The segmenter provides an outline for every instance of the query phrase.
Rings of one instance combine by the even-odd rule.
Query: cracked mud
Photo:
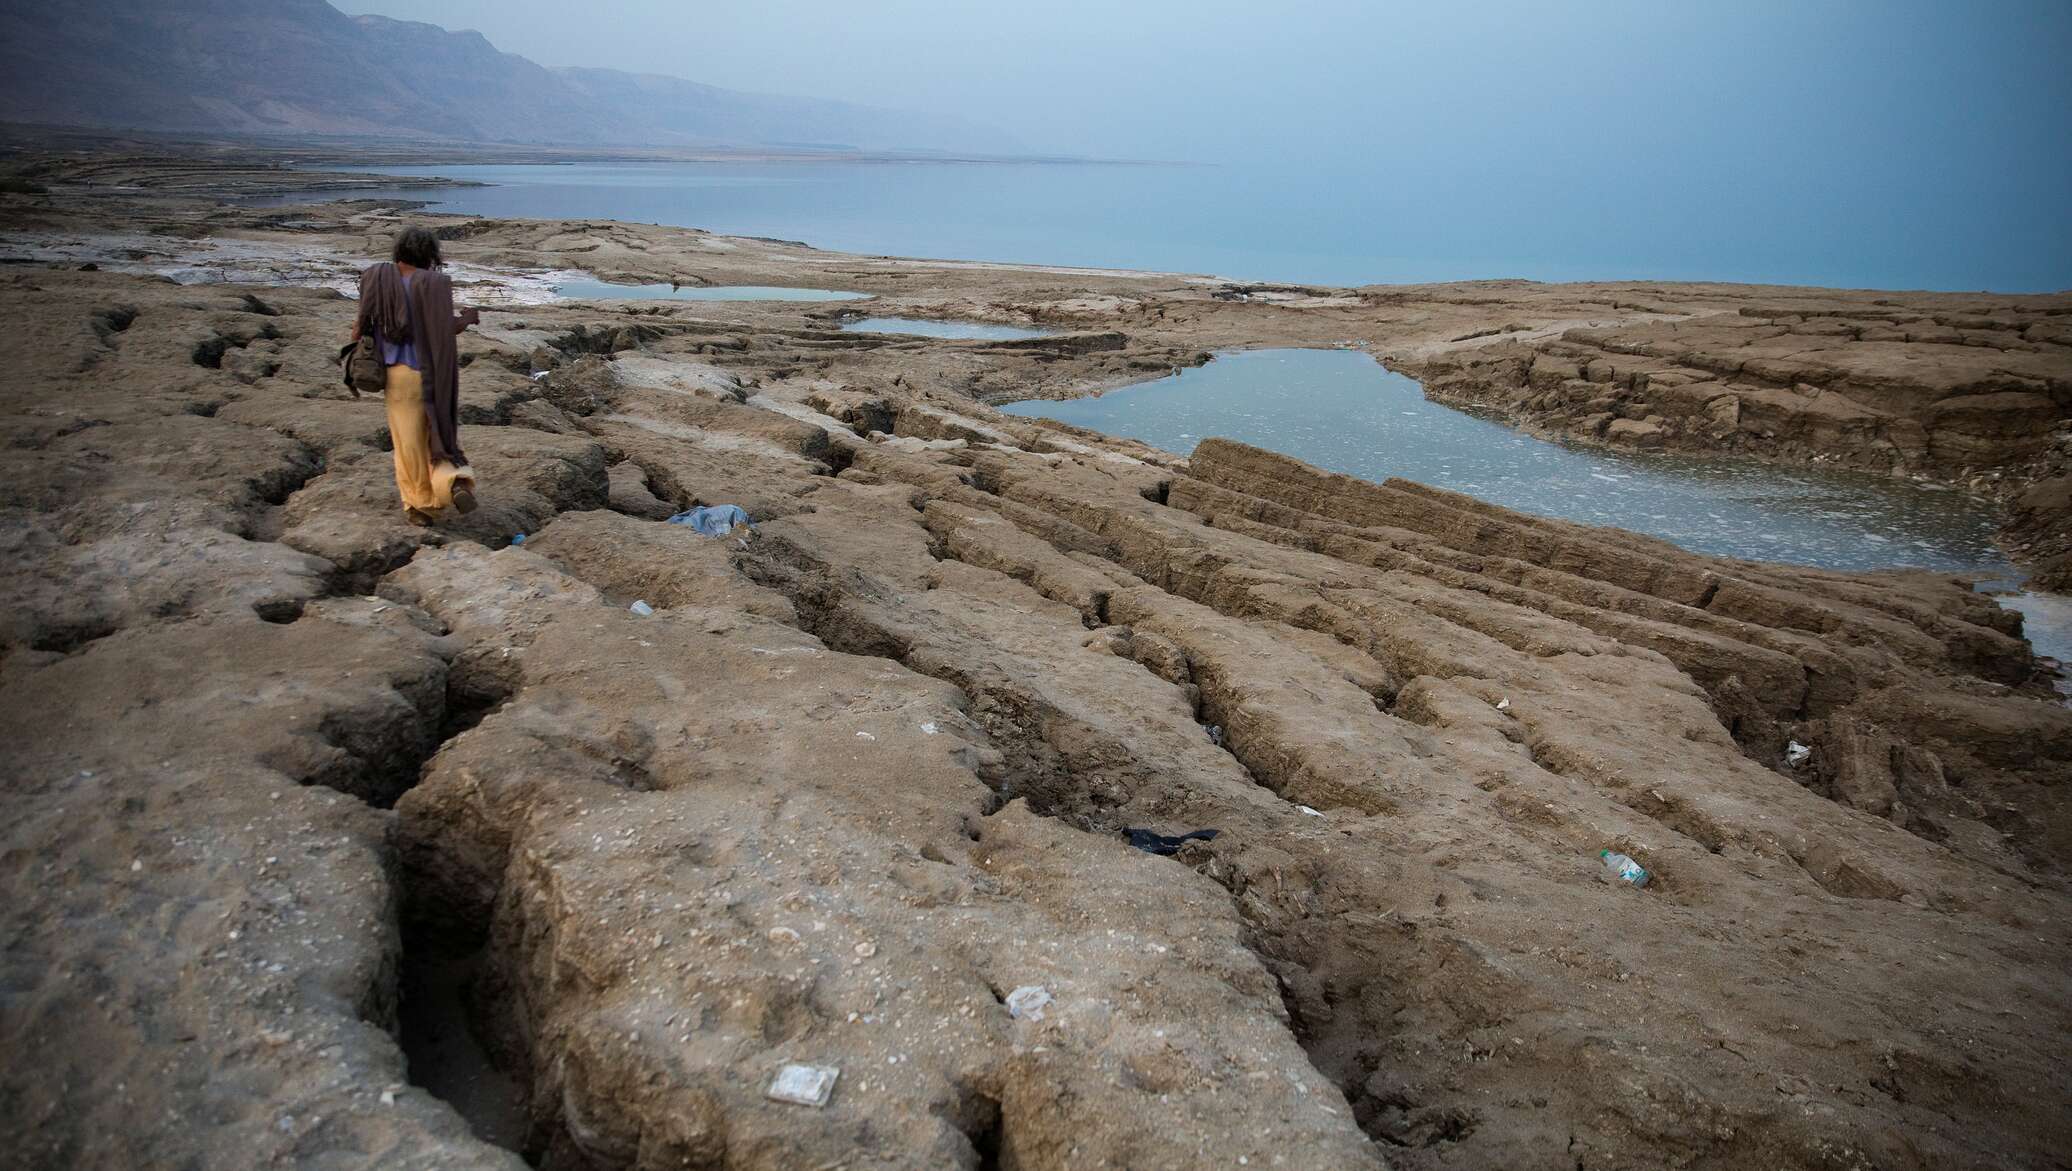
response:
[[[1530,345],[1491,318],[1569,319],[1580,291],[1233,301],[1213,282],[879,260],[625,224],[477,223],[449,245],[481,269],[591,265],[607,276],[864,287],[903,315],[933,312],[1068,330],[1011,344],[846,335],[815,305],[512,306],[464,338],[463,398],[483,507],[421,530],[395,507],[380,404],[347,398],[328,359],[353,310],[329,288],[205,286],[35,264],[7,269],[6,621],[0,626],[6,955],[0,1130],[33,1166],[1184,1168],[2051,1166],[2069,1145],[2067,858],[2072,724],[2009,614],[1945,576],[1814,571],[1701,557],[1637,535],[1533,518],[1411,483],[1363,484],[1240,444],[1209,440],[1188,461],[982,406],[1193,361],[1202,346],[1342,338],[1349,324],[1416,346]],[[743,504],[757,530],[717,541],[659,520],[695,502]],[[771,1079],[792,1062],[842,1070],[825,1108],[770,1101]],[[378,206],[315,211],[350,252],[398,222]],[[1128,847],[1134,827],[1221,831],[1163,858]],[[1600,882],[1599,848],[1625,851],[1655,876],[1644,892]],[[94,222],[61,202],[37,210],[47,232]],[[1039,1021],[1004,1004],[1028,985],[1052,996]],[[222,212],[263,245],[265,212]],[[2063,322],[2062,297],[2022,305]]]

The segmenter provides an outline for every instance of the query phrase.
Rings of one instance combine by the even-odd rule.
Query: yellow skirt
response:
[[[441,460],[435,464],[430,457],[430,425],[423,397],[422,373],[404,364],[388,365],[385,387],[386,412],[392,445],[397,486],[404,507],[432,513],[453,503],[453,487],[456,481],[474,482],[473,470]]]

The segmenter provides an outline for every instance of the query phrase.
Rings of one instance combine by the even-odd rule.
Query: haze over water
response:
[[[1254,280],[1347,283],[1485,278],[1714,280],[2010,292],[2072,289],[2072,151],[2064,148],[2064,111],[2072,108],[2072,6],[2049,0],[1744,0],[1723,4],[1490,0],[1472,5],[1333,0],[1274,6],[1195,0],[1052,0],[1015,7],[912,0],[853,6],[803,0],[688,7],[673,0],[621,0],[572,20],[560,0],[346,0],[345,8],[480,30],[498,47],[555,66],[597,66],[669,74],[736,89],[856,101],[969,122],[969,152],[1188,162],[1186,169],[907,166],[563,172],[547,179],[559,192],[457,194],[457,206],[517,214],[608,215],[805,240],[824,247],[927,256],[1206,271]]]
[[[363,168],[390,174],[439,175],[493,185],[449,190],[397,189],[380,193],[430,201],[431,210],[499,217],[606,218],[794,240],[834,250],[876,254],[1210,274],[1251,281],[1346,285],[1510,278],[1561,281],[1601,279],[1710,280],[1862,287],[2019,290],[2052,284],[2051,256],[2008,240],[1953,256],[1938,245],[1902,251],[1852,225],[1720,223],[1705,231],[1682,231],[1656,208],[1612,202],[1578,215],[1626,217],[1628,229],[1608,239],[1564,221],[1563,195],[1551,193],[1528,230],[1488,199],[1412,201],[1419,185],[1363,169],[1357,160],[1174,166],[931,162],[637,163],[550,165],[439,165]]]

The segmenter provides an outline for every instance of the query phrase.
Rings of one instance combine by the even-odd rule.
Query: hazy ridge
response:
[[[1017,145],[1005,135],[955,118],[833,101],[732,91],[675,77],[593,68],[555,69],[495,48],[482,34],[375,16],[350,17],[322,0],[197,0],[174,7],[145,0],[84,0],[66,5],[12,5],[0,10],[0,116],[11,122],[176,132],[329,135],[470,142],[632,146],[832,146],[871,150],[1004,151]]]

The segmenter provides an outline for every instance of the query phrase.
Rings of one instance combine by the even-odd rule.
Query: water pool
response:
[[[1001,408],[1011,414],[1052,418],[1187,454],[1203,436],[1223,436],[1287,454],[1327,469],[1375,481],[1397,476],[1465,493],[1521,511],[1646,533],[1703,553],[1842,569],[1921,568],[2014,575],[1993,544],[1997,515],[1988,501],[1940,487],[1852,471],[1784,467],[1751,461],[1572,447],[1524,435],[1510,428],[1427,400],[1414,380],[1389,371],[1362,352],[1331,350],[1257,350],[1223,354],[1208,365],[1085,400],[1016,402]]]

